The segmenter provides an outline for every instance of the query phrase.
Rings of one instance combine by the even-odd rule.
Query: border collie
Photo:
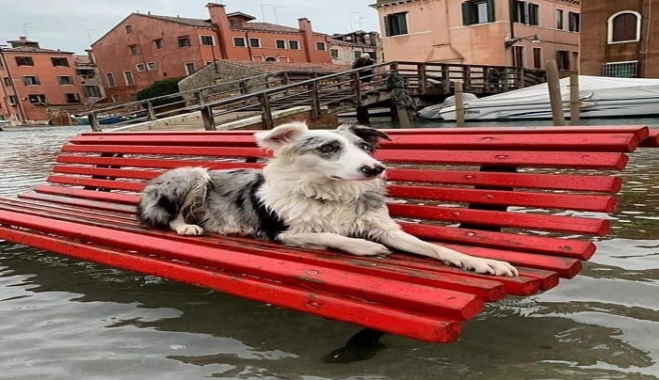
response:
[[[256,238],[272,240],[291,246],[318,249],[334,248],[358,256],[388,255],[391,248],[437,259],[447,264],[475,272],[503,276],[514,276],[519,273],[509,263],[470,256],[445,247],[423,241],[407,233],[390,217],[385,201],[385,166],[372,156],[379,139],[390,139],[387,135],[379,130],[357,125],[341,125],[335,130],[309,130],[304,122],[293,122],[254,135],[260,148],[271,150],[274,156],[263,169],[209,170],[199,167],[186,167],[170,170],[149,182],[141,194],[137,215],[143,225],[158,228],[168,228],[182,235],[202,235],[204,231],[226,235],[248,235]]]

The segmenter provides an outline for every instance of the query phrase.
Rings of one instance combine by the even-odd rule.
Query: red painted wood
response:
[[[556,152],[497,151],[477,151],[461,150],[447,151],[425,150],[405,150],[391,149],[377,151],[375,157],[388,163],[393,162],[423,164],[458,164],[481,165],[491,164],[502,166],[532,167],[582,168],[623,170],[628,160],[626,154],[605,152],[599,153]],[[61,151],[68,153],[109,153],[187,156],[240,157],[247,158],[264,157],[266,153],[256,148],[242,148],[208,147],[203,148],[186,146],[167,147],[161,146],[114,146],[92,145],[65,145]]]
[[[427,170],[390,168],[387,172],[387,179],[391,181],[429,183],[441,183],[457,185],[504,187],[555,190],[566,190],[617,193],[620,189],[623,180],[619,177],[546,174],[502,173],[493,173],[473,171]],[[54,173],[87,175],[149,180],[160,174],[163,170],[146,170],[112,169],[94,166],[90,167],[56,165],[53,169]],[[224,163],[216,163],[217,169],[224,169],[226,164],[230,164],[226,169],[262,167],[258,164]],[[94,165],[115,165],[119,163],[112,158],[108,159],[103,158]],[[70,160],[74,163],[88,163],[85,156],[85,160]],[[189,166],[189,163],[178,161],[180,166]],[[71,158],[83,158],[83,156],[67,156],[67,161]],[[149,169],[160,169],[155,167],[144,166]],[[167,165],[171,166],[171,160],[167,160]],[[210,163],[198,166],[208,167]]]
[[[392,142],[384,141],[380,144],[381,149],[435,149],[450,150],[454,149],[469,150],[532,150],[555,151],[588,151],[631,152],[639,145],[639,139],[632,133],[584,133],[562,134],[555,133],[510,135],[485,133],[479,134],[464,134],[458,139],[450,135],[427,133],[429,134],[399,135],[392,135]],[[188,135],[184,140],[175,135],[158,135],[154,136],[136,135],[119,135],[105,134],[97,137],[89,136],[78,136],[70,141],[74,144],[131,145],[150,146],[241,147],[256,147],[253,135]]]
[[[42,185],[34,188],[35,192],[44,194],[64,196],[73,197],[91,200],[110,202],[127,205],[135,205],[138,201],[138,195],[114,193],[99,191],[82,190],[73,188],[61,187]]]
[[[0,223],[9,224],[64,236],[140,252],[211,267],[279,281],[289,284],[356,297],[421,313],[432,313],[443,317],[464,320],[474,317],[482,308],[482,302],[472,295],[443,289],[437,289],[426,286],[399,282],[372,276],[368,276],[262,257],[216,248],[205,247],[194,244],[169,240],[128,232],[56,220],[0,210]]]
[[[93,156],[60,155],[56,158],[56,162],[63,163],[97,165],[104,165],[116,167],[137,167],[161,169],[172,169],[185,166],[200,166],[212,169],[230,169],[253,168],[261,168],[263,165],[246,163],[236,161],[232,162],[217,162],[193,160],[188,161],[176,160],[153,159],[133,158],[113,158]]]
[[[26,231],[20,231],[0,226],[0,237],[5,239],[77,258],[127,270],[154,275],[175,281],[208,288],[249,299],[366,327],[419,340],[438,343],[448,343],[456,341],[461,331],[461,324],[453,320],[417,315],[382,305],[361,302],[357,300],[323,292],[305,290],[276,283],[260,281],[240,274],[214,270],[122,252],[117,250],[88,245],[73,241],[49,237]]]
[[[640,146],[643,147],[659,147],[659,129],[650,129],[647,138],[641,140]]]
[[[584,211],[598,211],[611,212],[615,209],[616,199],[610,196],[592,195],[573,195],[549,193],[540,193],[513,191],[502,191],[446,188],[413,186],[402,186],[394,185],[387,188],[388,195],[397,198],[404,198],[468,203],[473,204],[489,204],[557,209],[568,209]]]
[[[587,261],[596,252],[593,242],[574,239],[562,239],[547,237],[522,235],[518,233],[506,233],[454,228],[421,224],[401,223],[405,231],[421,238],[443,242],[450,242],[471,245],[539,253],[563,257],[576,258]],[[98,210],[105,213],[110,212],[135,215],[135,207],[112,203],[35,193],[26,193],[19,196],[21,198],[80,208],[88,212]],[[608,224],[607,222],[595,219],[583,218],[584,222],[596,222]],[[461,209],[470,213],[492,213],[494,212]],[[495,217],[486,214],[481,220]],[[541,216],[545,218],[561,218],[563,217]],[[582,231],[579,233],[596,233],[597,229],[593,232]],[[537,224],[535,229],[542,229]],[[469,223],[472,219],[465,219]]]

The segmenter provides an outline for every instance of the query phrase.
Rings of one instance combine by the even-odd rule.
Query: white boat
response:
[[[579,80],[580,117],[584,118],[633,117],[659,115],[659,79],[598,77],[580,75]],[[552,119],[547,83],[538,85],[478,99],[465,101],[465,120],[517,120]],[[569,78],[559,80],[565,115],[569,119],[570,109],[570,93]],[[440,118],[447,121],[456,121],[455,106],[451,105],[443,108],[434,113],[436,119]],[[421,110],[419,115],[423,117]]]

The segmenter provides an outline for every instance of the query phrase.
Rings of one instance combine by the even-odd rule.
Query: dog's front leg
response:
[[[200,226],[186,223],[182,213],[179,213],[176,218],[169,223],[170,229],[176,232],[180,235],[202,235],[204,231]]]
[[[338,234],[330,233],[311,233],[305,232],[301,233],[291,232],[285,232],[277,235],[277,240],[285,244],[299,247],[321,249],[332,248],[344,251],[359,256],[369,256],[386,255],[390,253],[387,247],[381,244],[361,239],[346,237]]]
[[[378,240],[382,243],[389,247],[399,249],[408,252],[437,259],[447,264],[479,273],[491,274],[499,276],[514,276],[518,275],[517,269],[506,262],[495,260],[478,258],[464,254],[455,250],[426,242],[401,230],[395,230],[393,231],[388,231],[379,236]]]

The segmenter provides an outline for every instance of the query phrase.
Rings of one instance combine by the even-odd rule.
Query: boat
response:
[[[581,118],[634,117],[659,115],[659,79],[600,77],[579,75],[579,105]],[[512,120],[528,120],[551,119],[552,115],[547,83],[533,86],[474,100],[464,100],[465,121]],[[448,105],[433,113],[420,111],[419,116],[436,115],[431,118],[449,121],[456,121],[455,105]],[[565,117],[569,119],[570,111],[570,91],[569,78],[564,78],[559,81]]]
[[[120,123],[129,119],[123,116],[111,115],[104,115],[98,117],[99,124],[104,125],[110,125]],[[80,115],[76,116],[72,116],[78,125],[90,125],[90,123],[88,115]]]

